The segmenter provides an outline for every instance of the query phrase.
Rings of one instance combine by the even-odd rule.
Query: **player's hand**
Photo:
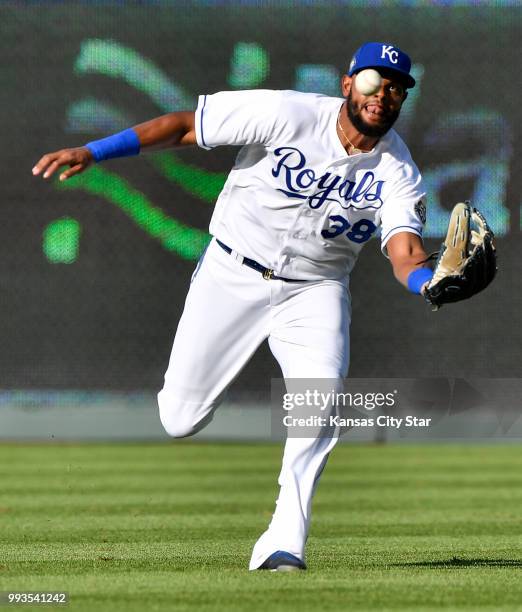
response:
[[[78,147],[76,148],[65,149],[44,155],[37,163],[32,170],[33,175],[37,176],[43,174],[44,179],[51,177],[60,167],[68,165],[69,169],[61,173],[59,177],[60,181],[64,181],[74,175],[82,172],[94,162],[93,156],[90,150],[86,147]]]

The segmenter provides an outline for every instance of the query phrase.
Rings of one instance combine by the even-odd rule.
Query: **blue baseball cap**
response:
[[[376,42],[368,42],[363,45],[356,51],[351,60],[347,74],[350,76],[366,68],[384,68],[398,72],[403,76],[407,88],[411,88],[415,86],[415,79],[410,75],[411,65],[411,60],[409,56],[397,47],[388,43]]]

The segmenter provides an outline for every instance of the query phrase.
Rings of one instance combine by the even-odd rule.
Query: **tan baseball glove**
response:
[[[446,303],[455,302],[469,298],[486,288],[494,278],[497,269],[496,260],[496,251],[493,241],[494,235],[482,214],[467,202],[456,204],[452,212],[445,240],[442,244],[434,268],[434,275],[424,291],[424,297],[436,310]]]

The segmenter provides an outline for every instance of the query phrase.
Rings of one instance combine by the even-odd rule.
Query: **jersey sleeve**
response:
[[[198,104],[195,115],[196,136],[198,145],[206,150],[222,145],[242,145],[256,143],[268,144],[276,128],[282,97],[282,92],[269,90],[244,90],[246,91],[220,92],[210,95],[201,95],[198,100]]]
[[[395,187],[385,201],[381,210],[381,250],[387,258],[386,244],[391,237],[400,232],[408,232],[416,234],[421,238],[426,221],[426,194],[423,188],[420,174],[415,167],[409,176],[403,178]]]

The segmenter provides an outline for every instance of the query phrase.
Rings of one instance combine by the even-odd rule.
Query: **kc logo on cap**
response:
[[[411,88],[415,86],[415,79],[410,75],[411,65],[411,61],[408,55],[396,46],[388,43],[380,42],[368,42],[361,46],[355,53],[350,63],[348,74],[350,76],[364,69],[369,68],[379,69],[380,68],[391,70],[399,73],[407,88]]]
[[[389,59],[393,64],[397,64],[399,56],[399,51],[394,48],[393,46],[389,45],[384,45],[383,43],[382,48],[381,59],[384,59],[386,55]]]

